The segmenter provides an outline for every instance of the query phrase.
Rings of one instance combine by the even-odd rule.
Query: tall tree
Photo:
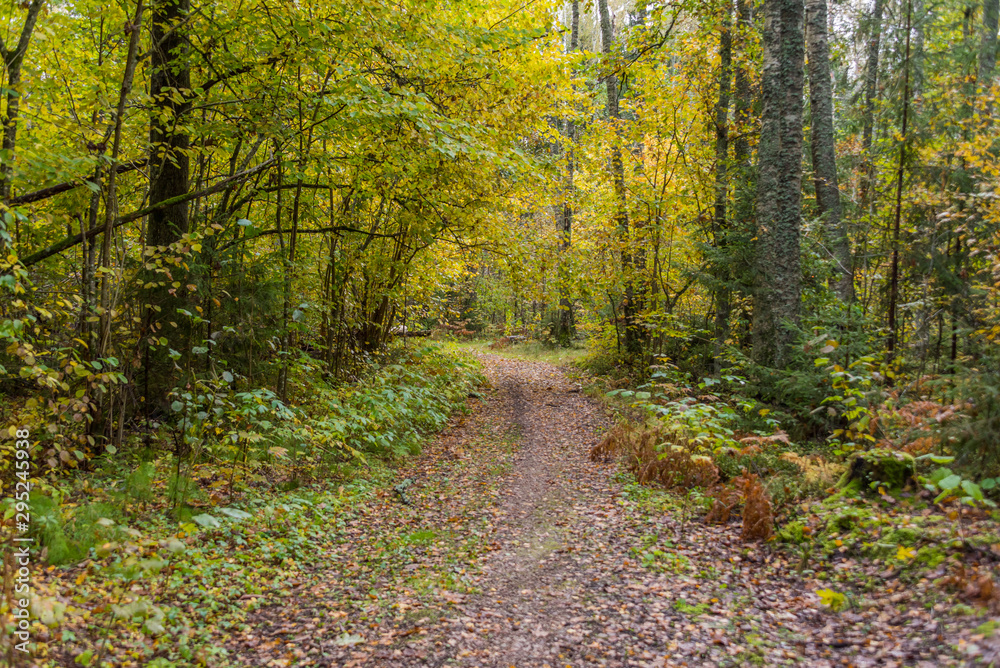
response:
[[[896,198],[892,231],[892,241],[888,314],[888,325],[889,333],[886,346],[888,360],[892,362],[895,355],[898,338],[897,312],[900,288],[899,281],[899,249],[902,211],[902,197],[907,154],[907,142],[910,102],[910,71],[912,8],[912,0],[907,0],[905,31],[905,57],[903,75],[902,119],[901,123],[899,152],[896,179]]]
[[[191,85],[185,22],[190,10],[190,0],[155,0],[152,5],[150,96],[153,102],[150,130],[150,158],[149,165],[151,177],[149,199],[153,205],[187,194],[189,186],[189,136],[183,128],[183,117],[189,105]],[[189,229],[188,201],[184,200],[157,209],[150,214],[146,239],[149,246],[169,245]]]
[[[727,251],[729,224],[727,218],[727,205],[729,193],[729,111],[732,74],[732,7],[727,3],[723,10],[725,14],[720,30],[719,51],[720,62],[718,78],[718,96],[715,111],[715,178],[714,233],[717,254],[721,256]],[[722,256],[716,260],[715,317],[715,373],[721,372],[720,349],[728,335],[728,323],[731,306],[731,296],[728,263]]]
[[[568,268],[568,256],[572,241],[574,173],[574,156],[576,128],[573,120],[567,119],[562,127],[565,138],[565,151],[566,163],[563,188],[563,200],[559,226],[559,252],[561,257],[559,272],[559,316],[557,338],[561,345],[569,345],[573,336],[573,319],[572,302],[570,294],[570,278]],[[571,0],[571,25],[570,36],[567,52],[572,53],[578,49],[579,41],[579,0]]]
[[[862,173],[860,192],[861,213],[866,213],[869,209],[873,198],[872,194],[874,175],[874,162],[872,154],[872,146],[874,127],[874,112],[877,93],[881,29],[884,9],[884,0],[874,0],[874,5],[868,21],[868,39],[865,68],[864,93],[862,112]]]
[[[150,173],[149,202],[159,206],[149,213],[145,239],[147,247],[169,246],[189,230],[189,207],[187,195],[189,190],[189,135],[184,128],[185,114],[190,105],[191,87],[186,21],[190,10],[190,0],[151,0],[151,44],[150,95],[152,102],[149,137],[149,169]],[[145,311],[143,331],[144,349],[144,402],[147,418],[151,409],[170,387],[174,364],[167,357],[168,348],[164,346],[150,347],[155,336],[163,337],[162,331],[169,322],[172,330],[177,327],[175,311],[182,301],[161,276],[151,275],[146,282],[147,287],[144,291]],[[181,320],[180,326],[186,330],[188,323]],[[174,282],[181,277],[170,275]]]
[[[810,144],[817,204],[827,232],[826,238],[831,240],[837,278],[835,288],[838,297],[846,303],[854,300],[853,268],[848,231],[842,211],[836,161],[833,115],[832,83],[830,71],[827,31],[827,0],[806,0],[806,30],[809,76],[811,124],[811,140]]]
[[[977,83],[981,91],[987,93],[992,86],[997,54],[998,19],[1000,19],[1000,0],[983,0],[983,21],[979,57]]]
[[[786,363],[794,329],[788,325],[798,323],[801,292],[800,246],[801,206],[803,84],[804,54],[803,23],[804,6],[802,0],[764,0],[764,53],[761,92],[763,106],[758,165],[757,202],[757,243],[752,340],[754,357],[760,363],[780,368]]]
[[[606,108],[609,120],[613,127],[614,138],[611,153],[611,168],[615,199],[616,212],[615,217],[619,232],[621,244],[621,260],[625,281],[624,297],[622,310],[625,327],[623,340],[626,353],[630,358],[635,359],[641,354],[641,342],[639,325],[636,321],[637,310],[635,301],[634,280],[634,273],[627,206],[620,122],[621,118],[619,106],[619,79],[613,68],[604,76],[607,96]],[[601,46],[603,55],[610,55],[613,41],[613,32],[607,0],[597,0],[601,33]]]

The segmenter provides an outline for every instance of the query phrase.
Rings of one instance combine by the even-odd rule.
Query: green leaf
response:
[[[220,521],[214,516],[207,514],[201,514],[196,516],[192,517],[192,521],[205,528],[218,528],[222,526]]]
[[[939,464],[947,464],[953,462],[955,458],[952,456],[947,456],[932,454],[927,454],[915,458],[918,460],[928,460],[934,463]]]
[[[227,507],[217,508],[217,511],[235,520],[243,520],[252,518],[251,514],[240,509]]]
[[[176,538],[170,538],[166,540],[164,545],[165,549],[172,554],[176,554],[182,552],[186,549],[186,544]]]
[[[938,486],[940,489],[948,491],[953,490],[959,486],[963,482],[961,477],[955,474],[951,474],[938,482]]]
[[[961,485],[962,489],[971,497],[977,501],[982,501],[984,498],[981,488],[970,480],[962,480]]]

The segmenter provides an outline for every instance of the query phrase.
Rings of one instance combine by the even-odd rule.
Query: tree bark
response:
[[[820,215],[824,218],[824,226],[827,231],[826,238],[831,240],[833,258],[836,264],[836,275],[835,292],[842,301],[849,303],[854,301],[853,266],[846,223],[843,218],[836,161],[833,115],[832,84],[830,70],[827,31],[827,0],[806,0],[807,46],[808,55],[811,122],[811,154],[817,203]]]
[[[162,202],[185,194],[189,187],[189,135],[178,128],[190,103],[188,95],[191,87],[185,30],[179,25],[187,18],[190,8],[190,0],[154,0],[152,7],[150,96],[153,102],[150,131],[150,202]],[[146,243],[151,246],[164,246],[173,243],[189,230],[188,200],[181,200],[175,204],[158,209],[150,214]]]
[[[863,213],[868,211],[871,205],[874,176],[874,163],[872,153],[872,147],[874,124],[874,108],[877,91],[881,29],[884,6],[884,0],[874,0],[874,6],[869,22],[869,38],[866,58],[864,100],[862,111],[862,174],[860,192],[860,208]]]
[[[574,148],[576,129],[572,120],[567,120],[564,125],[566,165],[564,178],[562,211],[560,219],[559,242],[560,265],[559,270],[559,314],[557,338],[560,345],[567,346],[571,343],[573,336],[573,314],[570,290],[570,277],[568,267],[568,256],[572,243],[573,208],[572,201],[574,186]],[[571,0],[571,31],[568,52],[571,53],[577,50],[579,39],[579,0]]]
[[[892,245],[889,292],[888,325],[889,333],[886,349],[888,362],[892,363],[896,350],[898,338],[897,313],[899,297],[899,244],[901,225],[902,197],[906,160],[910,88],[909,74],[910,70],[909,60],[911,48],[910,38],[912,18],[912,0],[907,0],[905,51],[903,82],[902,117],[897,175],[896,199],[892,233]],[[890,385],[893,378],[889,377]]]
[[[714,235],[717,257],[715,261],[715,318],[714,371],[719,374],[722,369],[721,348],[728,336],[729,315],[731,308],[731,296],[728,258],[722,256],[727,253],[729,228],[727,217],[727,207],[729,191],[729,110],[732,73],[732,24],[731,7],[727,6],[720,32],[719,48],[720,64],[718,78],[719,91],[715,111],[715,172]]]
[[[997,47],[998,19],[1000,19],[1000,0],[983,0],[983,20],[977,78],[977,84],[981,95],[988,95],[993,83],[994,72],[996,63]],[[983,106],[988,116],[992,106],[988,102]]]
[[[759,173],[757,188],[757,242],[753,328],[752,336],[754,357],[759,363],[780,368],[786,364],[794,333],[793,325],[798,322],[801,291],[800,249],[803,82],[804,57],[802,0],[764,0],[764,57],[762,81],[762,125],[758,155]]]
[[[626,324],[623,338],[626,355],[633,360],[641,356],[641,340],[639,328],[636,318],[637,313],[633,283],[634,266],[630,244],[630,228],[627,208],[620,124],[619,95],[619,83],[617,75],[612,71],[605,76],[607,99],[606,107],[610,123],[613,125],[614,139],[611,155],[611,168],[616,207],[615,217],[622,246],[621,261],[625,282],[623,305],[623,317]],[[597,0],[600,21],[602,53],[610,55],[613,37],[609,10],[607,0]]]

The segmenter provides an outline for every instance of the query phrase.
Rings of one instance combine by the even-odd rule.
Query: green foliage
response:
[[[954,389],[948,392],[949,398],[963,408],[961,415],[942,429],[942,437],[957,457],[956,464],[981,476],[1000,476],[1000,445],[996,437],[1000,430],[1000,375],[970,371],[965,372],[957,379]]]
[[[122,536],[117,520],[121,519],[121,511],[112,504],[101,502],[94,502],[76,506],[61,506],[59,498],[33,491],[30,497],[31,519],[31,533],[46,551],[48,563],[57,565],[77,562],[88,557],[91,551],[107,544],[112,544]]]
[[[442,428],[453,411],[464,408],[466,398],[481,379],[472,360],[444,353],[436,344],[409,351],[397,350],[398,362],[386,365],[357,385],[337,391],[312,386],[316,393],[315,398],[305,407],[301,424],[295,431],[309,456],[316,451],[333,461],[364,461],[366,456],[395,458],[418,453],[424,436]]]

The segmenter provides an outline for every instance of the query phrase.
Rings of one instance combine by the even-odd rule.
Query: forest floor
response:
[[[963,665],[997,652],[978,621],[953,615],[926,578],[915,584],[897,581],[894,574],[851,562],[858,578],[875,578],[879,585],[848,610],[834,614],[815,593],[830,584],[797,576],[793,558],[767,545],[741,543],[738,523],[711,527],[669,494],[635,486],[613,465],[591,463],[587,454],[609,422],[604,408],[584,395],[579,384],[550,363],[482,355],[488,385],[468,416],[459,420],[398,474],[398,480],[413,480],[401,497],[390,488],[349,519],[315,569],[274,585],[273,592],[246,600],[248,612],[240,629],[220,639],[238,664],[260,666],[558,666],[835,665],[930,666]]]

